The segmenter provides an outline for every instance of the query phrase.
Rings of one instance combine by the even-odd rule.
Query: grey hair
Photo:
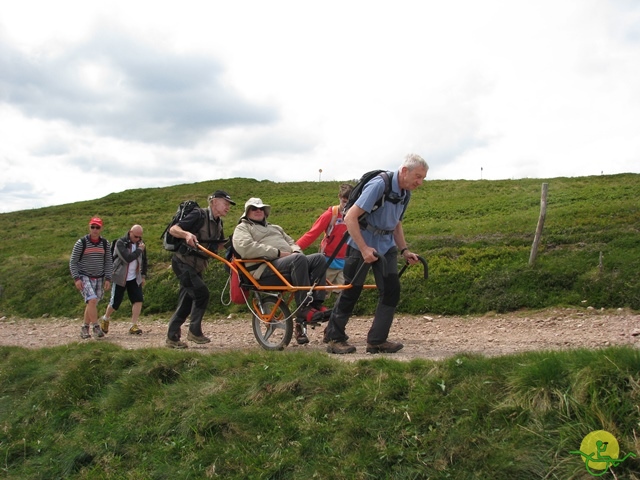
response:
[[[429,167],[427,163],[423,158],[416,154],[410,153],[405,158],[401,168],[406,166],[408,170],[411,171],[417,167],[421,167],[426,169],[428,171]]]

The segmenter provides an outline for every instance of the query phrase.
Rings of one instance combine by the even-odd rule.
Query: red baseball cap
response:
[[[103,227],[103,222],[101,218],[97,217],[92,217],[89,223],[89,225],[99,225],[97,226]]]

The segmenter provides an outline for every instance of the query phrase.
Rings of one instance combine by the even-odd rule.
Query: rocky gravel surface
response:
[[[603,348],[614,345],[640,346],[640,314],[625,309],[609,310],[581,309],[550,309],[542,311],[501,314],[488,314],[481,316],[397,315],[389,339],[404,342],[405,348],[396,354],[382,354],[391,358],[405,361],[420,358],[438,360],[464,353],[472,353],[487,356],[496,356],[529,351],[587,348]],[[102,339],[79,339],[81,319],[47,317],[30,319],[2,316],[0,320],[0,345],[33,348],[51,347],[76,342],[110,342],[127,349],[164,347],[167,319],[143,317],[140,325],[144,333],[138,336],[128,334],[129,320],[112,319],[109,333]],[[205,345],[189,344],[189,350],[207,353],[261,348],[253,336],[249,315],[233,315],[226,318],[204,318],[203,332],[213,340]],[[353,317],[346,328],[351,342],[358,348],[355,354],[335,357],[347,360],[354,360],[374,357],[365,353],[367,331],[371,322],[371,317]],[[326,351],[322,340],[322,326],[309,330],[310,344],[298,346],[294,339],[286,350]]]

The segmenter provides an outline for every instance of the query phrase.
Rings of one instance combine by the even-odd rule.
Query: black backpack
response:
[[[120,238],[116,239],[115,239],[111,242],[110,247],[112,259],[116,260],[115,259],[116,254],[115,253],[115,247],[116,243],[119,239]]]
[[[352,189],[346,204],[343,210],[343,214],[346,214],[348,210],[357,200],[360,196],[365,185],[371,181],[374,177],[381,176],[385,182],[385,187],[383,195],[376,201],[370,213],[381,207],[385,201],[390,201],[393,203],[397,203],[403,200],[402,199],[392,194],[392,190],[391,185],[394,172],[379,169],[370,171],[364,174]],[[367,225],[366,218],[367,212],[360,217],[360,225],[365,229]],[[410,192],[407,192],[404,198],[405,205],[408,201]]]
[[[166,250],[174,252],[179,250],[180,245],[185,241],[182,239],[176,238],[169,233],[169,229],[184,218],[188,214],[195,209],[200,209],[201,219],[204,219],[204,211],[199,206],[197,202],[192,200],[188,200],[181,203],[178,208],[172,219],[169,223],[160,237],[163,241],[163,246]]]

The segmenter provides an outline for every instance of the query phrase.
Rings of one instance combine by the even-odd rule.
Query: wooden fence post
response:
[[[534,264],[536,259],[538,247],[543,228],[546,215],[547,195],[548,190],[548,186],[547,182],[542,184],[541,199],[541,205],[540,214],[530,255],[529,264],[530,266]]]
[[[599,256],[599,263],[598,267],[600,275],[603,271],[603,253],[604,252],[600,251]]]

